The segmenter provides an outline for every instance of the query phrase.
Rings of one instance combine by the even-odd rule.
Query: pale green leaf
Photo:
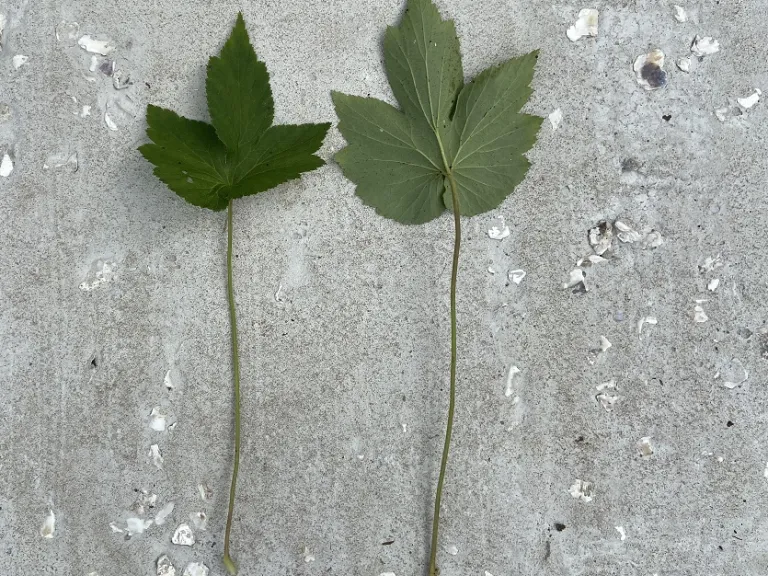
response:
[[[410,0],[400,26],[387,28],[384,50],[389,81],[401,110],[374,99],[333,94],[340,130],[349,145],[335,156],[346,176],[357,185],[357,196],[384,216],[408,224],[426,222],[453,208],[449,174],[456,181],[459,212],[470,217],[497,207],[525,177],[529,164],[524,155],[534,144],[542,119],[519,112],[532,93],[530,85],[538,53],[534,52],[490,68],[463,87],[458,41],[452,21],[443,21],[431,0]]]
[[[458,185],[460,210],[462,215],[471,216],[496,208],[524,178],[530,164],[523,154],[532,147],[543,119],[539,117],[518,113],[531,94],[530,84],[538,52],[536,51],[486,70],[464,87],[459,95],[451,127],[459,148],[451,152],[453,173]],[[449,209],[452,204],[449,191],[443,200]]]
[[[388,27],[384,42],[384,53],[387,72],[392,90],[406,115],[413,117],[425,117],[434,130],[447,121],[457,94],[463,83],[463,75],[460,48],[453,21],[441,19],[439,12],[430,0],[410,0],[399,27]]]
[[[424,120],[409,119],[392,106],[376,99],[355,97],[333,91],[332,96],[340,120],[339,127],[350,145],[335,156],[347,177],[357,184],[357,195],[367,204],[375,208],[381,215],[409,224],[423,223],[440,215],[445,209],[441,199],[444,186],[441,168],[442,162],[438,146]]]

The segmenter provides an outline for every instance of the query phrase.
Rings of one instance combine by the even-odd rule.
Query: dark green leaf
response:
[[[335,156],[346,176],[357,185],[357,195],[384,216],[407,224],[422,223],[433,219],[453,206],[448,176],[452,175],[456,183],[460,214],[468,216],[476,215],[498,206],[524,178],[530,164],[524,155],[534,144],[542,118],[519,113],[531,94],[530,84],[538,53],[534,52],[505,62],[481,73],[474,81],[462,86],[463,81],[458,39],[452,21],[443,21],[431,0],[410,0],[401,24],[387,29],[384,46],[388,79],[402,111],[375,99],[333,94],[340,129],[349,145]]]
[[[147,109],[147,134],[153,143],[143,145],[139,149],[145,158],[155,165],[154,174],[171,189],[193,205],[218,210],[226,208],[228,199],[220,193],[226,182],[227,167],[226,162],[226,150],[217,137],[214,128],[209,124],[184,118],[169,110],[155,106],[149,105]]]
[[[144,157],[154,165],[154,174],[172,190],[194,205],[215,210],[225,210],[230,200],[264,191],[319,167],[325,164],[315,153],[321,146],[330,124],[313,124],[272,126],[274,108],[266,66],[258,60],[250,43],[242,16],[238,15],[237,22],[219,57],[211,57],[208,67],[207,90],[209,109],[214,125],[181,117],[174,112],[151,105],[147,109],[148,136],[152,142],[139,148]]]
[[[214,56],[209,59],[207,70],[206,89],[209,111],[213,124],[220,139],[230,151],[237,152],[255,142],[272,125],[274,113],[274,105],[269,82],[269,76],[265,64],[259,61],[249,40],[242,14],[238,14],[237,21],[230,37],[225,44],[219,57]]]
[[[236,184],[232,186],[230,197],[237,198],[270,189],[288,180],[297,178],[304,172],[311,171],[323,165],[323,160],[313,154],[320,147],[331,123],[321,124],[281,125],[270,127],[237,166],[234,171]]]

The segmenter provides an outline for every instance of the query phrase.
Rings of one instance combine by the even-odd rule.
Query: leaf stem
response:
[[[240,423],[240,373],[237,326],[236,310],[233,283],[232,250],[233,242],[233,200],[230,199],[228,205],[228,219],[227,223],[228,235],[227,267],[228,295],[231,331],[231,341],[233,358],[234,394],[234,457],[227,518],[224,542],[224,551],[223,562],[229,574],[235,576],[238,570],[236,565],[232,559],[229,551],[231,530],[233,518],[240,451]]]
[[[449,169],[446,175],[450,184],[454,217],[455,236],[450,293],[451,343],[450,383],[450,397],[446,432],[436,493],[433,519],[429,576],[438,576],[439,571],[436,565],[438,542],[440,511],[442,495],[447,466],[451,440],[455,407],[457,344],[456,313],[456,293],[459,258],[461,240],[460,209],[456,181]]]

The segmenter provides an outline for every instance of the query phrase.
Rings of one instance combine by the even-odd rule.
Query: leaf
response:
[[[235,26],[220,55],[209,60],[206,87],[209,111],[214,125],[185,118],[170,110],[151,105],[147,109],[147,134],[152,142],[138,147],[143,156],[155,166],[154,174],[172,190],[193,205],[216,210],[226,209],[230,200],[262,192],[324,165],[324,161],[314,154],[320,148],[330,123],[273,126],[274,106],[266,66],[258,60],[250,43],[243,18],[239,13]]]
[[[381,215],[404,223],[413,224],[423,223],[439,216],[445,209],[441,195],[444,187],[440,166],[442,162],[439,147],[422,120],[421,127],[390,105],[375,99],[355,97],[333,92],[332,96],[340,121],[339,128],[350,145],[336,155],[336,160],[342,167],[346,176],[357,184],[357,195],[367,204],[376,208]]]
[[[524,178],[530,164],[524,155],[534,144],[543,118],[519,113],[531,94],[530,87],[538,51],[511,59],[484,71],[472,81],[464,85],[458,38],[452,21],[443,21],[431,0],[409,0],[400,26],[388,28],[384,40],[385,64],[390,85],[401,110],[379,100],[332,93],[339,121],[339,128],[349,145],[335,156],[346,177],[356,184],[356,195],[384,216],[405,224],[417,224],[432,220],[453,207],[450,180],[454,179],[460,214],[471,217],[497,207]]]
[[[207,68],[206,91],[210,116],[219,138],[230,151],[236,152],[258,140],[263,133],[272,125],[274,113],[274,105],[269,82],[269,76],[265,64],[259,61],[250,42],[241,12],[239,13],[232,34],[225,44],[219,57],[214,56],[210,58]]]
[[[443,21],[431,1],[424,0],[412,1],[408,5],[400,27],[387,27],[384,43],[384,53],[387,72],[393,92],[406,115],[413,117],[425,117],[434,130],[448,119],[454,100],[463,83],[463,75],[460,48],[453,21]]]
[[[519,113],[531,94],[530,84],[539,51],[535,51],[518,58],[514,58],[481,73],[476,79],[465,86],[459,95],[451,127],[459,147],[451,154],[452,169],[459,191],[461,214],[468,216],[479,214],[497,207],[524,178],[530,164],[523,154],[533,146],[543,118]],[[451,206],[450,195],[444,201],[447,208]]]
[[[226,208],[228,199],[220,194],[226,180],[226,149],[218,139],[214,128],[209,124],[184,118],[172,111],[149,104],[147,109],[148,137],[155,143],[142,145],[139,150],[148,161],[155,165],[154,174],[172,190],[193,205],[219,210]]]
[[[236,184],[232,186],[230,197],[235,198],[245,196],[269,189],[289,180],[297,178],[304,172],[313,170],[323,165],[323,160],[313,154],[322,144],[330,123],[318,124],[288,125],[273,126],[268,129],[235,169]]]

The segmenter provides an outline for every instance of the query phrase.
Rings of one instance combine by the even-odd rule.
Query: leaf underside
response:
[[[523,154],[533,146],[543,118],[519,112],[532,93],[530,85],[539,51],[508,60],[483,72],[470,82],[464,83],[459,44],[453,21],[442,19],[432,0],[409,0],[400,26],[387,28],[384,41],[384,52],[387,77],[400,109],[377,99],[359,97],[333,92],[332,96],[339,120],[339,128],[349,145],[334,156],[346,177],[356,184],[356,195],[384,216],[405,224],[420,224],[431,220],[453,207],[448,181],[449,173],[455,178],[461,215],[473,216],[497,207],[524,178],[530,164]]]
[[[216,210],[224,210],[231,199],[250,195],[267,190],[325,164],[316,154],[331,124],[273,125],[274,105],[266,65],[258,59],[250,42],[243,18],[239,13],[235,26],[220,55],[210,58],[207,69],[206,92],[212,124],[185,118],[170,110],[149,104],[147,110],[147,134],[152,142],[138,147],[143,156],[155,166],[154,174],[172,190],[193,205]]]

